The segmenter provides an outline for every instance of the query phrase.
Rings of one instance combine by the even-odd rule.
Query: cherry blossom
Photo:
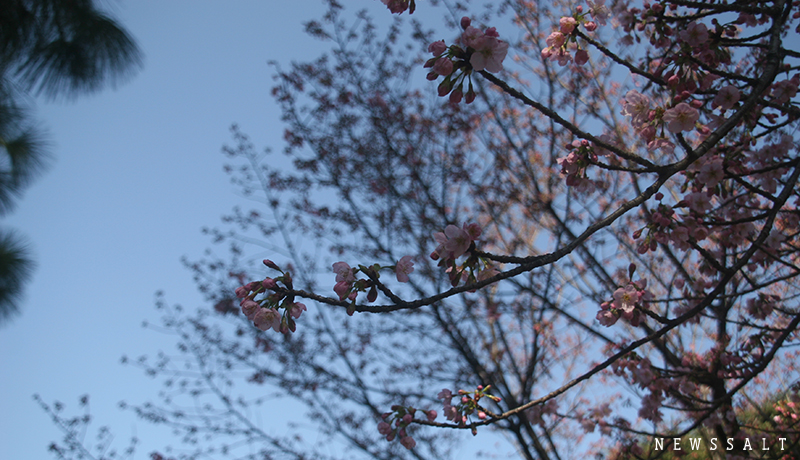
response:
[[[587,4],[590,6],[589,13],[597,23],[601,25],[607,25],[607,20],[610,15],[609,9],[605,5],[605,0],[587,0]]]
[[[614,299],[613,306],[621,310],[625,313],[631,313],[634,309],[640,298],[640,294],[634,285],[629,284],[623,288],[620,288],[615,291],[613,295]]]
[[[684,131],[690,131],[694,129],[695,125],[699,118],[699,111],[683,101],[674,107],[665,111],[662,119],[667,123],[667,128],[670,132],[677,133]]]
[[[475,71],[485,70],[494,73],[499,72],[503,69],[502,63],[507,54],[509,45],[505,42],[490,36],[484,35],[473,42],[472,46],[475,50],[470,59],[470,63]]]
[[[729,85],[720,89],[713,101],[712,106],[720,108],[723,112],[732,108],[740,99],[740,92],[734,85]]]
[[[697,22],[691,22],[686,28],[686,29],[678,33],[678,38],[692,47],[698,47],[704,44],[709,39],[708,28],[703,23]]]
[[[396,270],[396,277],[399,282],[404,282],[404,283],[409,281],[408,275],[414,271],[414,266],[413,257],[409,255],[404,256],[397,262],[395,272]]]
[[[256,327],[263,331],[271,328],[278,332],[280,332],[281,315],[275,310],[271,308],[260,308],[255,314],[253,318]]]
[[[559,22],[560,28],[561,33],[565,35],[570,35],[573,31],[577,25],[577,21],[572,17],[562,17]]]

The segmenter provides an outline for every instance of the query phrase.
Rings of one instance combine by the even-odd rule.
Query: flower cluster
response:
[[[604,302],[600,305],[601,309],[596,315],[596,319],[604,326],[611,326],[617,322],[621,317],[630,322],[634,326],[638,326],[643,318],[642,310],[646,308],[644,305],[652,299],[652,293],[646,290],[647,284],[647,279],[640,279],[636,281],[631,281],[625,285],[618,288],[613,294],[613,300]],[[633,264],[631,264],[628,272],[631,279],[637,267]]]
[[[649,98],[635,90],[630,90],[621,102],[623,115],[631,116],[631,123],[641,139],[647,143],[648,150],[660,149],[666,152],[672,152],[675,145],[666,138],[664,130],[676,134],[697,129],[700,113],[697,109],[703,105],[703,101],[699,100],[685,101],[692,97],[688,91],[683,91],[672,98],[671,104],[664,107],[652,107]],[[720,107],[732,107],[738,99],[732,93],[719,99]]]
[[[399,260],[396,265],[388,267],[383,267],[377,264],[368,267],[361,265],[355,268],[351,267],[345,262],[341,261],[333,264],[333,270],[336,275],[336,283],[333,288],[340,300],[348,299],[354,305],[359,292],[367,292],[367,302],[373,302],[377,299],[378,291],[376,280],[380,277],[379,273],[381,269],[386,268],[394,270],[396,277],[399,282],[409,282],[409,276],[414,270],[414,264],[412,256],[406,255]],[[357,279],[356,276],[360,272],[366,274],[369,279]],[[354,310],[349,309],[348,314],[353,314]]]
[[[586,140],[576,140],[565,146],[571,152],[565,157],[558,158],[557,162],[562,168],[561,174],[566,175],[566,186],[575,187],[582,192],[589,192],[594,190],[595,182],[589,179],[586,173],[587,165],[597,162],[597,155],[593,146]]]
[[[392,441],[398,437],[401,444],[409,450],[416,446],[416,441],[407,432],[408,426],[412,423],[417,412],[424,414],[427,420],[432,422],[436,419],[437,415],[435,410],[426,411],[422,410],[418,410],[412,407],[406,407],[398,405],[391,406],[392,412],[383,413],[377,427],[380,434],[385,436],[387,441]]]
[[[547,46],[541,50],[541,58],[557,61],[559,65],[564,66],[573,61],[578,65],[585,65],[589,59],[588,52],[580,47],[577,37],[578,26],[582,26],[588,32],[594,32],[599,24],[604,25],[610,12],[605,5],[605,0],[599,0],[595,2],[589,1],[590,9],[585,13],[582,6],[577,6],[574,15],[562,17],[559,21],[559,29],[551,33],[546,39]],[[570,49],[575,49],[574,57],[571,53]],[[590,14],[593,20],[587,19]]]
[[[502,63],[508,52],[508,43],[499,39],[499,34],[493,26],[482,32],[473,26],[469,17],[463,17],[460,24],[464,30],[460,38],[461,45],[452,45],[448,47],[443,40],[437,41],[429,45],[428,50],[434,56],[425,63],[424,67],[432,69],[427,76],[428,80],[434,81],[441,75],[445,78],[438,86],[438,96],[450,95],[450,102],[457,103],[464,98],[467,104],[473,102],[476,96],[473,86],[471,77],[473,71],[486,71],[494,73],[501,71],[503,67]],[[467,82],[467,92],[464,94],[464,86]]]
[[[792,393],[784,399],[778,402],[774,407],[777,413],[773,418],[773,421],[777,424],[779,428],[796,430],[800,421],[800,395],[796,392]]]
[[[295,320],[301,316],[302,312],[308,310],[304,304],[294,301],[294,295],[287,293],[293,290],[290,272],[283,272],[272,260],[266,259],[262,262],[268,267],[280,272],[282,276],[251,282],[239,287],[235,291],[237,298],[241,299],[240,304],[242,312],[249,320],[253,321],[255,326],[263,331],[270,329],[283,333],[294,332],[296,328]]]
[[[476,415],[478,419],[483,420],[487,418],[487,410],[480,405],[480,400],[485,397],[496,403],[502,399],[487,392],[491,389],[491,385],[486,386],[480,385],[473,391],[459,390],[455,396],[449,389],[444,389],[436,396],[443,401],[443,413],[445,418],[462,426],[469,421],[472,414]],[[454,406],[453,401],[453,397],[459,397],[458,401]],[[477,433],[473,427],[473,434]]]
[[[438,266],[445,268],[450,278],[451,283],[454,287],[461,281],[471,283],[489,278],[500,272],[476,254],[476,244],[482,233],[481,227],[475,223],[469,224],[464,223],[460,228],[454,225],[448,225],[443,232],[434,233],[434,238],[438,244],[437,248],[430,254],[431,259],[439,261]],[[455,261],[464,254],[468,255],[467,259],[460,265]]]

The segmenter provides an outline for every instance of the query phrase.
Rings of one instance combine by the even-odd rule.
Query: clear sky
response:
[[[47,446],[62,435],[31,398],[37,392],[46,401],[60,400],[67,404],[67,413],[77,413],[77,397],[89,393],[95,425],[110,424],[121,448],[132,434],[143,440],[136,459],[167,443],[170,435],[116,408],[121,398],[133,403],[153,399],[159,386],[135,368],[119,365],[121,355],[137,356],[172,349],[174,340],[139,327],[144,320],[157,321],[153,305],[154,293],[163,288],[167,300],[189,308],[202,305],[189,273],[180,263],[181,255],[196,259],[210,243],[199,231],[202,226],[215,226],[237,201],[223,169],[222,145],[230,141],[229,126],[236,121],[259,148],[270,145],[280,150],[283,128],[270,93],[273,70],[266,61],[304,60],[319,55],[323,45],[302,33],[302,22],[322,15],[322,0],[217,0],[110,0],[103,3],[137,40],[145,56],[144,69],[126,84],[67,104],[34,100],[36,117],[49,132],[54,160],[48,170],[27,191],[14,212],[1,223],[27,236],[38,265],[32,282],[28,285],[21,315],[0,329],[0,371],[3,379],[0,406],[0,459],[48,459]],[[389,16],[383,5],[373,0],[347,0],[347,8],[364,8]]]

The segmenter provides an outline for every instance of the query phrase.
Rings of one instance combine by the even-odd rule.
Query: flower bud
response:
[[[263,264],[269,268],[271,268],[280,271],[280,269],[274,262],[269,259],[264,259],[263,262]]]
[[[266,289],[273,289],[277,287],[277,283],[272,279],[268,277],[261,282],[262,286]]]
[[[468,104],[472,103],[475,99],[476,98],[476,94],[474,90],[470,89],[467,93],[465,97],[465,102]]]
[[[443,54],[447,49],[447,47],[443,39],[432,43],[429,45],[428,50],[430,52],[435,56],[439,56]]]
[[[460,102],[461,102],[463,96],[462,89],[458,88],[456,89],[450,93],[449,101],[452,103],[456,104]]]
[[[451,83],[449,79],[445,79],[442,83],[440,83],[437,89],[439,97],[440,96],[441,97],[445,96],[450,93],[451,89]]]
[[[461,18],[460,24],[462,28],[462,29],[466,30],[471,24],[471,20],[470,18],[465,16]]]

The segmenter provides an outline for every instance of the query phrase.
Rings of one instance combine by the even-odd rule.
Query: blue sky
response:
[[[173,348],[173,339],[141,328],[142,320],[155,321],[154,293],[163,288],[168,301],[191,308],[203,305],[189,274],[180,263],[181,256],[198,257],[209,242],[199,231],[202,226],[213,226],[238,201],[222,169],[221,146],[230,141],[229,126],[236,121],[259,148],[269,145],[280,148],[283,129],[270,94],[273,70],[266,61],[291,62],[319,55],[323,45],[302,33],[302,22],[322,15],[322,0],[267,1],[263,0],[210,1],[114,0],[104,4],[137,40],[146,58],[143,70],[128,83],[70,103],[52,103],[34,99],[35,116],[49,132],[54,160],[48,170],[28,189],[14,212],[1,223],[27,236],[38,265],[32,282],[28,285],[21,315],[0,329],[0,367],[5,378],[0,398],[0,459],[52,459],[45,449],[62,435],[31,398],[37,392],[46,401],[60,400],[67,404],[67,413],[77,413],[77,397],[89,393],[95,425],[110,424],[121,448],[132,434],[143,440],[136,458],[147,458],[149,452],[169,441],[169,435],[117,409],[118,401],[140,402],[154,397],[159,386],[136,369],[119,365],[121,355],[139,356]],[[380,3],[372,0],[347,1],[348,8],[368,8],[374,13],[387,14]]]

